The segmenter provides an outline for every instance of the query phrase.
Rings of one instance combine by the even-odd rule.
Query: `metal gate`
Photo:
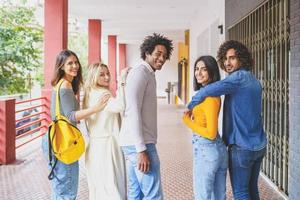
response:
[[[263,162],[262,169],[263,173],[281,190],[288,195],[288,157],[289,149],[288,145],[289,137],[289,106],[288,102],[289,90],[289,70],[290,50],[289,27],[289,0],[268,0],[235,25],[229,28],[229,38],[243,42],[246,45],[251,49],[255,63],[253,71],[262,84],[263,88],[263,118],[264,128],[267,134],[268,138],[267,154]]]

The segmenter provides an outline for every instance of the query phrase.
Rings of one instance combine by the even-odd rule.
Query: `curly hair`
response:
[[[226,59],[226,54],[229,49],[234,49],[236,54],[236,56],[240,63],[243,68],[249,71],[252,69],[254,63],[252,57],[250,50],[243,44],[241,42],[233,40],[229,40],[229,41],[224,42],[219,48],[217,55],[217,59],[221,69],[225,70],[224,62]]]
[[[170,40],[162,35],[155,33],[152,34],[154,35],[147,36],[144,40],[140,47],[141,55],[141,57],[144,61],[146,58],[146,53],[152,54],[152,53],[154,50],[156,45],[162,45],[166,48],[167,52],[167,55],[166,59],[169,60],[173,50],[173,45],[172,40]]]

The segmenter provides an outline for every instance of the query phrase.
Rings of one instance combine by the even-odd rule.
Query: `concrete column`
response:
[[[59,52],[64,49],[67,49],[68,31],[68,0],[46,0],[45,3],[45,11],[44,42],[44,63],[45,85],[42,91],[42,96],[47,97],[43,101],[45,105],[42,110],[46,113],[42,115],[47,118],[50,122],[50,110],[51,88],[52,88],[51,84],[51,80],[53,76],[56,58]],[[48,126],[48,122],[43,121],[42,125]],[[45,132],[47,130],[43,129],[41,130]]]
[[[126,44],[119,44],[119,69],[120,71],[126,67]]]
[[[55,62],[57,54],[62,50],[67,48],[68,20],[68,0],[46,0],[45,3],[45,16],[44,39],[44,63],[45,84],[45,88],[51,88],[51,80],[53,75]]]
[[[88,63],[90,64],[101,61],[101,20],[93,19],[89,19],[88,22]]]
[[[116,83],[116,49],[116,38],[118,38],[114,35],[109,35],[108,38],[108,66],[110,71],[111,77],[111,89],[115,94],[117,84]]]
[[[15,161],[16,157],[16,150],[15,146],[16,136],[16,132],[15,111],[15,99],[10,99],[6,100],[0,100],[0,164],[7,164]]]

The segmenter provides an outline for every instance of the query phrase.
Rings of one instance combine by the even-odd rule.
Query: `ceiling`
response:
[[[204,0],[153,0],[149,1],[143,0],[74,0],[69,0],[69,17],[71,22],[77,23],[78,26],[87,27],[87,23],[88,19],[102,19],[102,31],[103,39],[107,38],[107,35],[117,35],[118,42],[127,43],[139,43],[147,35],[156,32],[164,34],[174,40],[183,41],[184,35],[184,30],[189,28],[191,20],[195,17],[198,12],[205,12],[209,11],[210,1]]]
[[[189,29],[192,20],[200,16],[203,23],[209,16],[218,15],[218,10],[214,7],[223,0],[140,0],[68,0],[69,24],[69,32],[87,31],[88,19],[98,19],[102,20],[102,37],[105,43],[107,39],[107,35],[117,35],[118,43],[125,43],[129,44],[134,43],[140,43],[145,36],[155,32],[163,34],[176,41],[184,41],[184,31]],[[39,22],[42,24],[44,23],[44,0],[27,0],[27,5],[35,5],[37,9],[36,15]],[[19,4],[25,0],[12,0],[15,4]],[[6,0],[0,0],[0,3],[4,1]]]

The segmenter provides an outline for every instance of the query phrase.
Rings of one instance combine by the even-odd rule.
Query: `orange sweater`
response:
[[[220,97],[206,97],[204,101],[198,105],[194,107],[192,111],[194,119],[193,120],[191,119],[186,115],[183,116],[183,121],[188,127],[192,129],[193,132],[203,137],[208,139],[213,140],[216,138],[218,129],[218,117],[220,109],[221,100]]]

